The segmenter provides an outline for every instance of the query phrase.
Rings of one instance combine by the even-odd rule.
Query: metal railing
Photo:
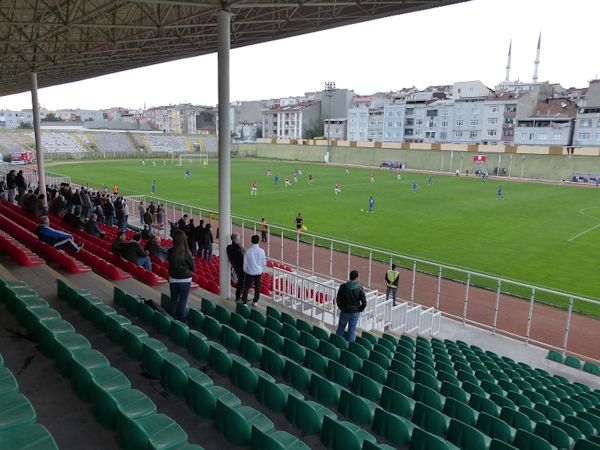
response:
[[[8,163],[0,163],[0,177],[4,177],[12,170],[18,171],[23,169],[23,174],[28,186],[31,187],[37,187],[38,183],[37,169],[37,165],[15,165]],[[49,186],[60,186],[61,183],[68,183],[72,182],[70,177],[65,176],[46,171],[46,184]]]
[[[274,261],[286,264],[306,274],[337,282],[348,279],[349,271],[359,269],[363,285],[368,289],[385,291],[383,275],[393,261],[401,271],[399,296],[411,305],[419,304],[466,324],[470,324],[531,343],[581,356],[587,359],[600,360],[600,351],[594,344],[599,322],[589,317],[572,313],[582,309],[582,305],[595,305],[600,309],[600,301],[544,287],[411,256],[388,250],[365,246],[324,235],[297,231],[291,228],[270,224],[267,231],[267,242],[263,245],[268,258]],[[162,204],[165,210],[165,221],[176,221],[185,213],[197,223],[202,219],[213,224],[213,232],[218,228],[218,212],[213,209],[200,207],[153,196],[127,196],[130,212],[130,223],[134,223],[131,217],[137,216],[139,202]],[[434,323],[439,317],[430,318],[428,313],[409,307],[405,311],[392,309],[391,316],[404,316],[406,320],[381,318],[383,307],[373,311],[373,321],[401,323],[397,331],[409,332],[423,328],[436,328]],[[242,246],[249,245],[251,235],[260,233],[262,224],[258,220],[241,216],[231,216],[232,229],[240,234]],[[569,339],[575,339],[577,347],[571,348]],[[160,232],[168,235],[168,227],[163,227]],[[315,314],[323,307],[315,306]],[[559,304],[561,308],[548,306]]]

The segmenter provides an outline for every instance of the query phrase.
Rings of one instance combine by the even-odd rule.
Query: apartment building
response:
[[[549,98],[538,102],[532,116],[528,117],[518,117],[514,141],[516,145],[537,145],[570,146],[573,142],[574,124],[577,113],[577,105],[569,99]]]
[[[485,100],[494,92],[479,81],[468,81],[466,82],[458,82],[453,85],[452,92],[452,97],[454,101],[453,113],[454,115],[451,131],[450,142],[463,143],[479,143],[482,138],[482,128],[484,124],[485,117]]]
[[[0,128],[18,128],[24,124],[31,126],[33,125],[33,114],[31,110],[23,110],[19,111],[7,110],[0,110]]]
[[[321,101],[314,100],[296,101],[292,99],[282,99],[281,103],[275,104],[269,109],[263,110],[262,114],[263,116],[262,121],[263,137],[268,138],[304,139],[309,134],[313,134],[320,130]]]
[[[391,105],[391,97],[386,94],[375,94],[368,96],[355,96],[352,100],[351,108],[347,110],[348,118],[348,140],[361,141],[382,141],[384,130],[384,112],[385,106]]]
[[[332,140],[347,140],[347,119],[343,118],[344,119],[328,119],[324,120],[324,135],[327,139]]]
[[[578,146],[600,146],[600,80],[594,80],[590,82],[585,101],[585,105],[578,110],[574,132],[573,145]]]

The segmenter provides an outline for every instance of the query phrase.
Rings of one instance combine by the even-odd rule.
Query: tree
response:
[[[32,124],[25,122],[21,122],[20,121],[18,129],[31,129],[33,128]]]
[[[44,121],[51,122],[58,122],[62,121],[62,119],[54,114],[55,113],[48,113],[44,119]]]

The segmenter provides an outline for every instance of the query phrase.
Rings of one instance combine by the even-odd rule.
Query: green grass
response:
[[[600,238],[600,226],[600,190],[557,185],[489,180],[486,184],[473,177],[433,176],[433,184],[428,186],[428,175],[405,172],[399,182],[394,172],[352,168],[349,175],[340,167],[303,163],[288,163],[254,160],[234,160],[231,167],[232,213],[259,219],[264,216],[272,224],[294,227],[294,216],[301,211],[309,231],[456,266],[597,299],[600,288],[598,269]],[[148,163],[145,168],[137,161],[54,164],[48,170],[72,177],[73,181],[96,187],[118,184],[123,194],[150,194],[152,179],[157,179],[157,196],[207,208],[217,208],[217,163],[212,161],[206,169],[196,159],[191,166],[192,179],[185,181],[183,174],[185,168],[158,163],[157,168]],[[284,188],[283,180],[276,187],[273,178],[266,175],[267,166],[280,176],[291,175],[295,167],[302,167],[303,176],[289,188]],[[600,306],[583,304],[575,307],[581,312],[600,316]],[[375,213],[367,214],[369,194],[375,197]],[[258,197],[249,197],[250,186],[255,179],[258,183]],[[497,187],[502,184],[506,200],[496,200]],[[338,180],[342,186],[342,193],[335,197],[333,187]],[[306,183],[309,172],[315,179],[311,186]],[[564,305],[563,301],[548,297],[547,301]],[[410,186],[414,180],[419,186],[415,194]],[[375,183],[368,182],[371,171],[375,174]]]

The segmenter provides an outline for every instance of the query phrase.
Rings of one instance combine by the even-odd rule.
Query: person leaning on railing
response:
[[[343,284],[339,287],[336,299],[336,304],[340,310],[340,314],[338,326],[336,334],[343,337],[347,325],[348,328],[346,339],[350,342],[355,342],[355,332],[361,312],[367,307],[366,296],[358,281],[359,274],[357,270],[352,270],[349,277],[349,281]]]

